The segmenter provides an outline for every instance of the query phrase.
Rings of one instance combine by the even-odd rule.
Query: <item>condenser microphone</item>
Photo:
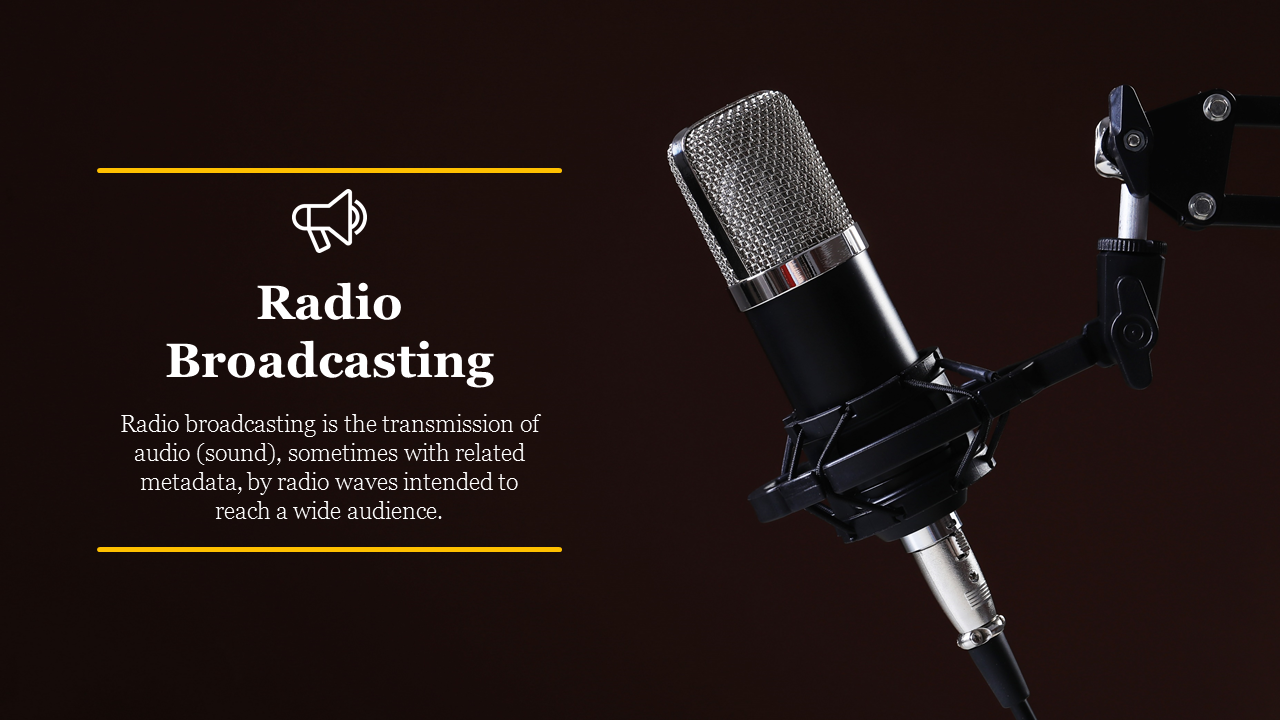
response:
[[[886,540],[900,540],[917,561],[929,586],[960,635],[956,642],[970,653],[1002,704],[1021,718],[1034,718],[1026,701],[1029,694],[1008,645],[1004,625],[955,511],[966,501],[966,488],[995,465],[990,452],[982,453],[987,427],[946,412],[954,392],[942,370],[950,365],[936,349],[917,352],[871,261],[866,237],[855,222],[794,105],[780,92],[762,91],[737,101],[680,132],[667,149],[670,168],[739,310],[747,316],[795,412],[786,420],[787,442],[782,475],[751,494],[750,501],[763,522],[804,509],[831,524],[847,543],[874,535]]]

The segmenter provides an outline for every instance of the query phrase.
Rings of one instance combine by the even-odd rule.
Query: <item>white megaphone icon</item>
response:
[[[362,204],[353,198],[351,189],[346,189],[332,201],[326,204],[300,204],[293,210],[292,219],[293,223],[298,229],[306,231],[318,253],[324,252],[332,245],[327,235],[331,235],[349,247],[352,243],[353,235],[359,234],[364,228],[367,221],[367,212]],[[305,210],[305,223],[300,223],[299,214]],[[330,224],[319,224],[326,221]],[[345,203],[339,203],[345,199]]]

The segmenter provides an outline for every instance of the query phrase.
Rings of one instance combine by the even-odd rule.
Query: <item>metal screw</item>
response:
[[[1220,122],[1226,119],[1230,114],[1232,107],[1229,99],[1223,95],[1215,93],[1209,96],[1204,102],[1202,108],[1205,117],[1211,121],[1216,122]]]
[[[979,576],[976,571],[970,571],[968,576],[971,581],[976,582]]]
[[[1216,211],[1216,201],[1211,194],[1201,192],[1194,195],[1190,200],[1188,204],[1188,209],[1193,218],[1200,221],[1205,221],[1212,217]]]
[[[1144,134],[1137,130],[1130,130],[1124,137],[1124,142],[1126,149],[1133,152],[1137,152],[1141,150],[1145,147],[1146,141]]]

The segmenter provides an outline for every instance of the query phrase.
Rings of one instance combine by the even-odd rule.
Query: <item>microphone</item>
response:
[[[828,522],[847,543],[875,535],[886,541],[901,540],[959,635],[957,645],[968,651],[1002,704],[1018,718],[1035,719],[1027,702],[1029,692],[1007,642],[1004,617],[998,614],[989,587],[956,514],[967,498],[967,487],[995,467],[993,454],[1006,414],[987,443],[991,418],[976,415],[971,403],[952,403],[952,396],[970,393],[950,386],[943,369],[989,381],[991,371],[945,360],[936,349],[916,350],[871,261],[867,240],[847,207],[794,104],[782,93],[764,90],[737,101],[681,131],[668,147],[669,166],[739,310],[747,317],[795,411],[783,422],[788,435],[781,476],[753,492],[749,499],[762,521],[769,522],[802,509]]]

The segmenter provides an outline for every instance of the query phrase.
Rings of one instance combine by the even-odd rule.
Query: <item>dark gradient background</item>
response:
[[[1094,241],[1115,232],[1118,186],[1091,169],[1092,133],[1114,85],[1131,83],[1149,110],[1217,86],[1242,94],[1278,94],[1274,7],[1169,3],[933,8],[845,3],[834,11],[754,2],[719,10],[457,6],[400,13],[330,2],[233,13],[215,6],[111,10],[65,24],[46,18],[32,26],[14,69],[26,131],[13,142],[43,155],[14,196],[26,209],[17,256],[16,434],[10,435],[9,552],[20,644],[10,646],[17,716],[223,717],[835,717],[1004,717],[902,548],[872,539],[847,547],[807,515],[760,526],[744,498],[776,471],[788,406],[745,320],[739,317],[668,171],[663,150],[676,131],[727,103],[764,87],[785,91],[798,106],[870,244],[874,261],[916,345],[991,368],[1024,359],[1073,335],[1095,314]],[[962,518],[1004,613],[1040,718],[1257,717],[1273,706],[1277,620],[1272,528],[1276,506],[1274,336],[1280,233],[1240,228],[1190,232],[1153,213],[1150,236],[1170,243],[1153,387],[1134,393],[1113,369],[1092,369],[1014,411],[995,472],[973,488]],[[439,523],[216,525],[205,498],[139,496],[131,448],[148,445],[118,433],[120,413],[198,415],[527,416],[541,412],[544,432],[528,439],[518,494],[439,498]],[[167,380],[165,342],[192,342],[211,352],[293,352],[310,339],[323,351],[382,353],[426,339],[436,351],[495,352],[493,388],[470,390],[459,380]],[[322,295],[360,281],[403,301],[399,320],[311,324],[255,321],[258,283]],[[96,555],[96,545],[560,545],[559,555]],[[101,166],[563,167],[561,176],[96,176]],[[349,186],[371,213],[356,244],[317,255],[285,218],[296,203],[326,201]],[[1229,190],[1277,195],[1278,139],[1240,131]]]

